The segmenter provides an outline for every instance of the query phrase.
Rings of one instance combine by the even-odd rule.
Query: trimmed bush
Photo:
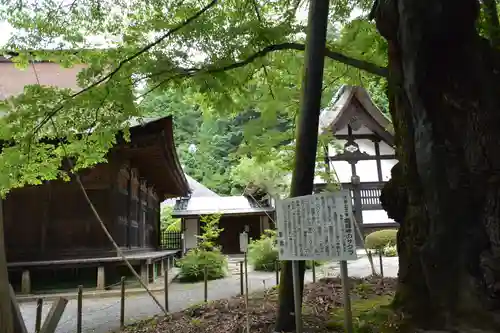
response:
[[[179,262],[180,271],[179,276],[179,280],[183,282],[195,282],[204,280],[204,269],[206,265],[208,269],[208,279],[211,280],[222,278],[226,276],[228,263],[226,257],[217,249],[210,251],[199,249],[191,249]]]
[[[366,236],[365,241],[365,246],[370,249],[373,249],[379,251],[383,250],[387,246],[396,246],[397,241],[396,240],[397,234],[397,230],[386,229],[388,230],[382,230],[374,232]]]

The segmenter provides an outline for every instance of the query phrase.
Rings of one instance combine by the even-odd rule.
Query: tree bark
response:
[[[393,304],[395,308],[410,315],[415,326],[430,329],[462,330],[466,327],[498,329],[500,304],[500,191],[499,184],[500,156],[498,152],[500,137],[500,83],[498,75],[500,67],[500,55],[487,40],[482,39],[476,30],[479,7],[477,0],[388,0],[379,1],[373,13],[380,33],[387,39],[389,46],[389,90],[390,110],[394,125],[399,163],[393,170],[393,177],[383,190],[381,201],[388,214],[401,223],[398,237],[400,269],[397,293]]]
[[[324,51],[325,47],[329,4],[329,0],[314,0],[310,2],[309,11],[304,72],[302,87],[301,105],[296,134],[296,148],[294,168],[292,176],[290,196],[293,197],[311,194],[313,190],[314,176],[317,151],[319,118],[321,107],[321,102],[324,66]],[[295,319],[293,283],[292,262],[286,261],[282,264],[281,281],[279,288],[279,309],[275,332],[291,332],[295,330]],[[304,282],[305,262],[299,261],[299,281],[300,295],[303,295]]]
[[[4,230],[3,207],[3,201],[0,197],[0,332],[7,333],[14,333],[13,323],[12,308],[10,296],[10,290],[8,276],[6,255],[5,251]]]

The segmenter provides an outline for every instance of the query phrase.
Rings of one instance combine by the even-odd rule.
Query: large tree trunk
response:
[[[397,140],[399,164],[393,169],[393,178],[384,190],[381,199],[385,208],[401,225],[398,237],[400,261],[399,283],[394,305],[411,316],[415,324],[423,328],[446,329],[482,326],[498,330],[497,311],[500,307],[499,299],[500,293],[500,132],[500,54],[478,35],[475,25],[478,17],[478,0],[380,0],[374,13],[379,31],[389,42],[389,99]]]

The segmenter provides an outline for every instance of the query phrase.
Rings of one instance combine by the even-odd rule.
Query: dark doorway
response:
[[[261,234],[260,225],[260,216],[252,215],[245,215],[243,216],[225,216],[221,217],[219,225],[223,230],[219,238],[219,243],[222,247],[222,251],[226,254],[236,254],[240,253],[239,240],[239,234],[245,230],[245,226],[248,225],[249,229],[249,239],[259,239]]]

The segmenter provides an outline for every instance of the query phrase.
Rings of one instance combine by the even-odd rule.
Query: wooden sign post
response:
[[[247,231],[243,231],[245,232],[240,233],[239,239],[240,251],[244,253],[244,270],[245,270],[244,274],[245,278],[245,299],[246,321],[246,329],[247,333],[250,333],[249,315],[248,310],[248,260],[247,255],[249,239],[248,241],[248,235]]]
[[[278,236],[277,234],[279,260],[292,260],[295,313],[295,324],[297,333],[302,333],[301,302],[301,297],[299,274],[299,260],[335,260],[340,261],[344,294],[345,326],[347,333],[352,333],[352,317],[349,294],[347,266],[347,260],[357,260],[355,240],[355,232],[352,215],[351,196],[349,190],[339,190],[339,191],[296,197],[278,201],[276,207]]]

